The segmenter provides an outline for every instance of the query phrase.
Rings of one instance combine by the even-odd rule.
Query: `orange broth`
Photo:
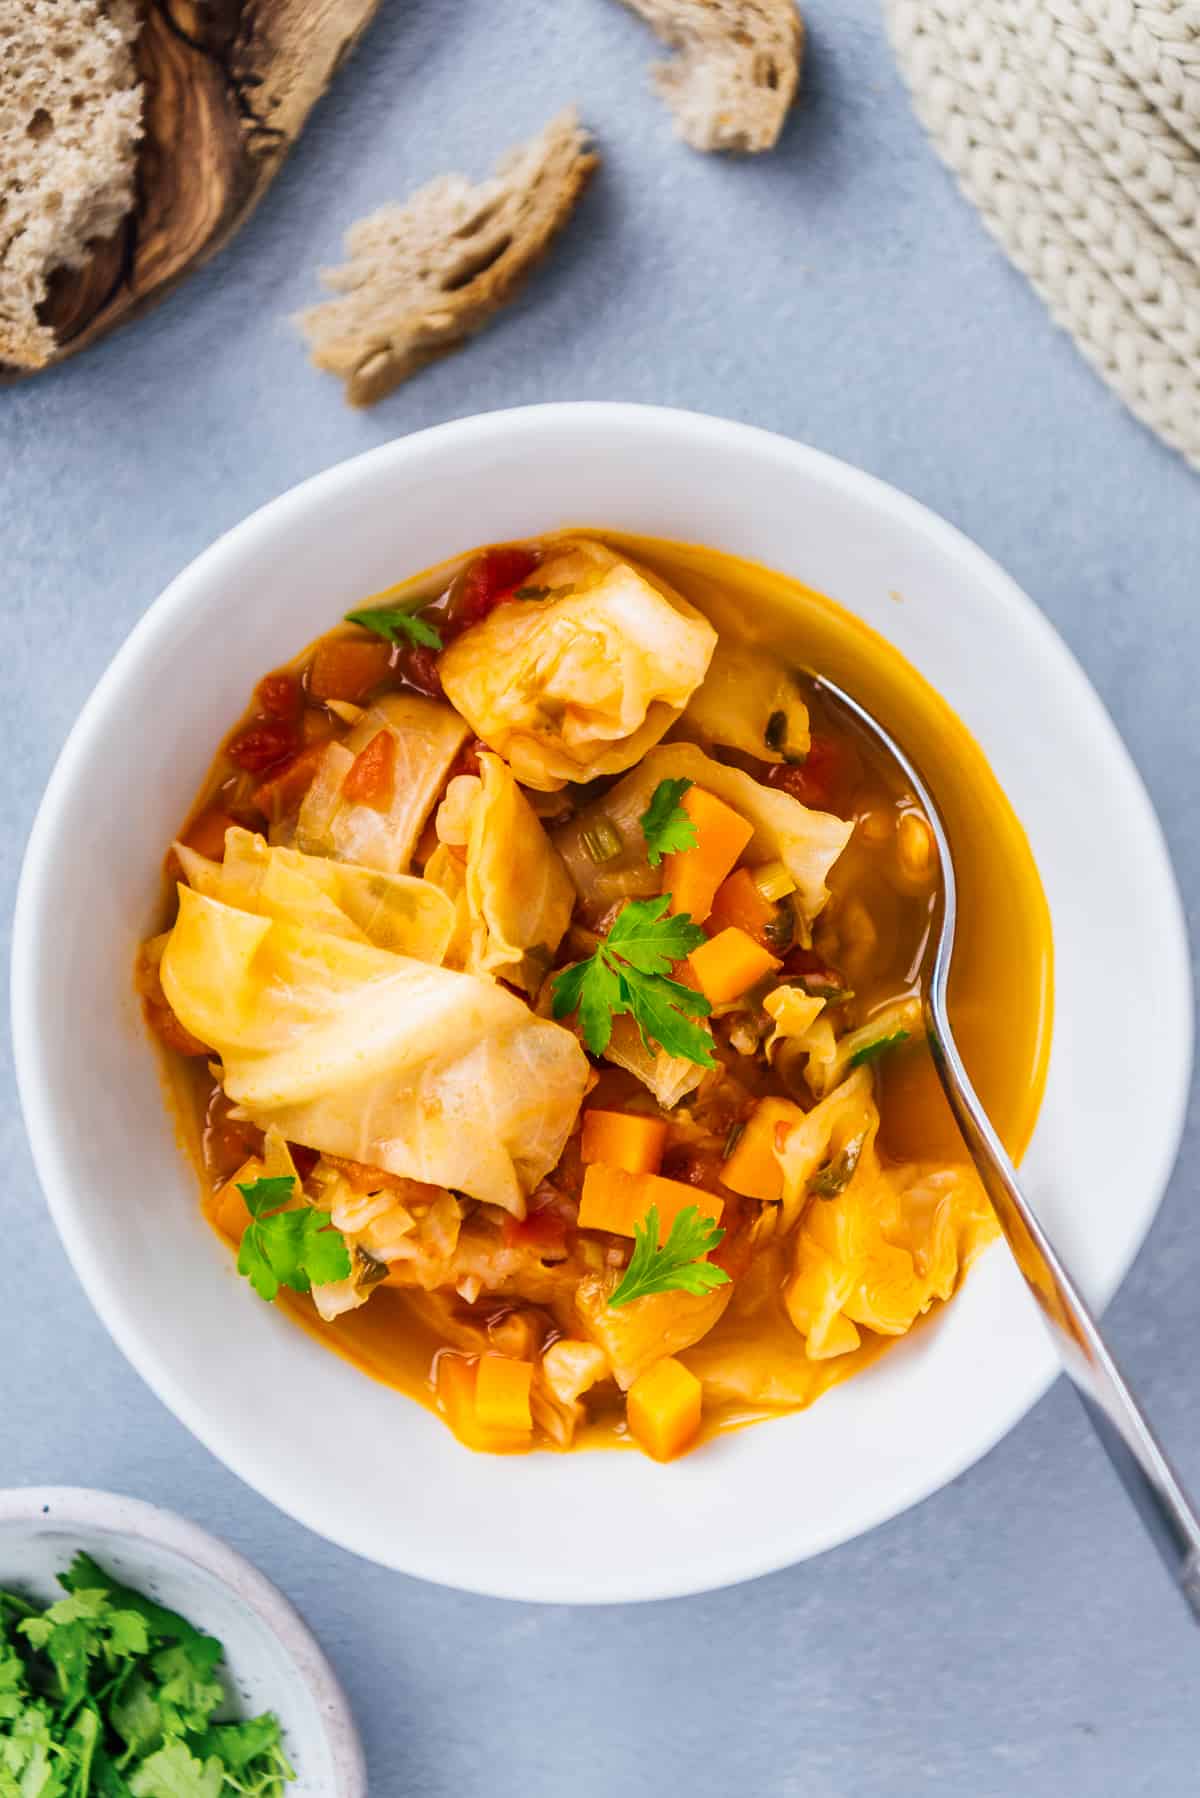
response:
[[[949,830],[960,891],[960,920],[950,1004],[962,1052],[989,1113],[1012,1156],[1019,1160],[1032,1135],[1045,1083],[1052,1019],[1052,942],[1048,908],[1026,838],[980,749],[953,711],[886,641],[837,604],[780,573],[706,548],[589,529],[570,533],[595,537],[663,577],[727,634],[798,666],[822,671],[851,692],[903,742],[934,788]],[[829,879],[835,899],[860,901],[876,939],[866,947],[850,1010],[850,1024],[863,1024],[883,1001],[911,990],[930,913],[929,892],[905,891],[885,875],[871,842],[912,805],[871,749],[816,706],[812,725],[839,742],[849,771],[844,780],[858,828]],[[863,1330],[861,1348],[831,1360],[810,1362],[781,1300],[790,1238],[762,1248],[713,1331],[680,1358],[699,1372],[731,1350],[755,1359],[767,1378],[778,1372],[786,1402],[707,1406],[702,1434],[709,1435],[809,1402],[876,1359],[891,1341]],[[290,1317],[361,1370],[436,1410],[433,1370],[446,1339],[416,1315],[404,1292],[382,1288],[362,1308],[323,1324],[307,1299],[281,1294]],[[882,1149],[888,1160],[962,1162],[965,1154],[923,1042],[894,1048],[878,1065]],[[183,1136],[209,1195],[229,1172],[206,1153],[204,1114],[214,1092],[205,1064],[169,1056],[171,1086]],[[627,1443],[623,1404],[614,1399],[578,1431],[575,1447]],[[218,761],[192,817],[238,798],[226,764]],[[446,572],[433,569],[396,590],[437,593],[446,586]],[[990,1221],[965,1245],[964,1266],[994,1238]],[[618,1104],[626,1076],[605,1071],[601,1081]],[[311,649],[292,665],[307,668]]]

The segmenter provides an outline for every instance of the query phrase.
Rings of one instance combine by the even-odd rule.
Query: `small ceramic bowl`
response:
[[[176,1611],[225,1645],[225,1676],[240,1715],[251,1716],[267,1710],[277,1713],[298,1779],[288,1787],[289,1798],[365,1798],[367,1787],[362,1750],[347,1699],[329,1662],[303,1620],[278,1590],[241,1555],[182,1517],[137,1500],[88,1489],[37,1487],[0,1491],[0,1586],[46,1604],[64,1595],[55,1578],[81,1549],[124,1583]]]

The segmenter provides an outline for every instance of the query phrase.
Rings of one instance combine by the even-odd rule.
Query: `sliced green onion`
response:
[[[732,1155],[746,1128],[745,1119],[734,1123],[730,1128],[726,1137],[722,1153],[726,1160]]]
[[[781,752],[784,748],[787,740],[788,726],[787,714],[782,710],[777,710],[770,715],[764,733],[764,740],[766,747],[775,752]]]
[[[811,1196],[827,1199],[840,1195],[850,1183],[856,1169],[866,1141],[866,1132],[851,1139],[837,1155],[810,1177],[806,1189]]]
[[[584,848],[593,862],[599,865],[611,860],[620,854],[624,845],[619,830],[607,817],[602,816],[581,832],[581,840]]]
[[[855,1068],[874,1060],[893,1047],[908,1040],[911,1032],[902,1029],[895,1032],[885,1035],[865,1044],[850,1057],[849,1067]]]
[[[752,872],[753,883],[760,896],[769,903],[775,903],[797,890],[796,882],[782,861],[776,860],[765,864]]]

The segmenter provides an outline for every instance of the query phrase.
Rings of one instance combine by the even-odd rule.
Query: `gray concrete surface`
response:
[[[993,245],[922,139],[891,61],[874,0],[811,0],[806,94],[776,155],[746,164],[701,158],[676,145],[646,82],[649,33],[611,0],[385,0],[374,32],[342,75],[256,218],[226,253],[151,317],[52,375],[0,396],[0,575],[5,909],[40,791],[78,707],[133,622],[175,572],[219,532],[297,480],[378,441],[460,414],[551,397],[664,401],[746,419],[805,439],[882,475],[947,515],[1011,570],[1061,629],[1112,709],[1163,815],[1194,925],[1200,890],[1197,669],[1200,658],[1200,484],[1108,395]],[[1183,1798],[1197,1789],[1200,1643],[1134,1526],[1070,1395],[1060,1385],[985,1462],[916,1511],[816,1562],[713,1597],[598,1613],[480,1601],[372,1569],[279,1515],[215,1462],[152,1397],[106,1337],[69,1270],[38,1194],[6,1065],[0,1108],[3,1136],[0,1481],[106,1485],[179,1508],[226,1536],[277,1580],[313,1621],[347,1682],[367,1741],[373,1798],[442,1794],[846,1798]],[[450,166],[475,172],[573,95],[598,133],[606,163],[566,240],[517,308],[465,353],[425,373],[366,416],[345,409],[336,383],[309,370],[286,322],[355,215]],[[1200,1243],[1194,1205],[1200,1150],[1194,1119],[1177,1175],[1147,1246],[1110,1313],[1113,1337],[1192,1482],[1200,1488]],[[1156,945],[1134,941],[1112,979],[1133,979]]]

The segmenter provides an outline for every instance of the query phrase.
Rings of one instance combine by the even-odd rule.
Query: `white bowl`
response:
[[[956,1476],[1010,1428],[1047,1386],[1057,1362],[1007,1253],[991,1250],[940,1322],[805,1413],[760,1424],[665,1468],[634,1454],[473,1458],[432,1415],[355,1371],[246,1292],[200,1216],[193,1174],[179,1152],[133,995],[130,966],[157,903],[160,859],[226,725],[241,712],[251,680],[295,652],[364,595],[474,544],[586,522],[714,545],[796,575],[861,614],[943,693],[978,739],[1026,828],[1046,887],[1056,935],[1056,1024],[1045,1106],[1024,1166],[1030,1192],[1087,1292],[1099,1304],[1110,1296],[1147,1231],[1178,1148],[1191,1062],[1191,981],[1181,907],[1160,832],[1141,784],[1097,697],[1050,626],[1007,576],[952,528],[898,492],[815,451],[750,428],[688,414],[620,405],[567,404],[464,419],[382,447],[293,489],[221,539],[173,582],[133,632],[83,711],[52,778],[28,848],[15,925],[12,1015],[22,1100],[41,1180],[72,1262],[109,1330],[163,1401],[238,1474],[313,1529],[383,1564],[459,1587],[532,1600],[597,1602],[661,1597],[715,1587],[786,1565],[866,1530]]]
[[[55,1578],[82,1549],[119,1580],[180,1614],[224,1644],[224,1676],[241,1717],[268,1710],[277,1713],[298,1779],[288,1786],[289,1798],[365,1798],[367,1787],[362,1751],[345,1695],[320,1647],[297,1612],[270,1582],[238,1553],[182,1517],[139,1501],[104,1492],[72,1488],[25,1488],[0,1491],[0,1585],[45,1604],[66,1596]]]

